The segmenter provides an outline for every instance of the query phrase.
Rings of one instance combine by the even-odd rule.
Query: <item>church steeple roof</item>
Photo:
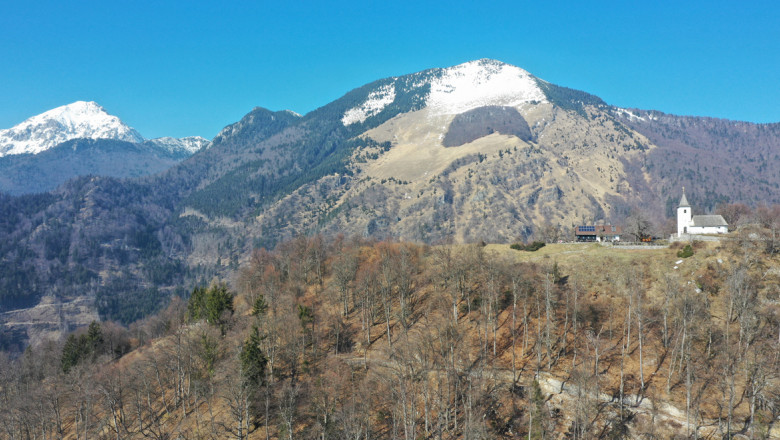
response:
[[[683,188],[682,196],[681,198],[678,207],[690,207],[689,203],[686,197],[684,187]]]

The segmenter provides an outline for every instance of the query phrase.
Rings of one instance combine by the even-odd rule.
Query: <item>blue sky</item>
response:
[[[0,7],[0,128],[8,128],[33,115],[78,100],[94,100],[147,137],[200,135],[209,138],[256,106],[305,113],[334,100],[350,90],[377,79],[490,57],[518,66],[547,81],[592,93],[615,105],[758,122],[780,122],[780,4],[768,1],[646,2],[609,1],[595,2],[496,1],[483,5],[476,2],[376,1],[311,2],[104,1],[40,1],[10,0]]]

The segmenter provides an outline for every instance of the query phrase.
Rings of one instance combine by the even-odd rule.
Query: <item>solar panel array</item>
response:
[[[595,226],[579,226],[579,231],[584,232],[595,232]]]

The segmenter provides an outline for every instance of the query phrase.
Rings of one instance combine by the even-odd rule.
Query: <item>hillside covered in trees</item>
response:
[[[515,250],[503,245],[430,246],[343,238],[301,237],[281,243],[272,251],[256,250],[229,284],[216,282],[196,289],[186,298],[175,297],[163,312],[125,328],[109,322],[94,324],[64,341],[30,349],[16,360],[0,353],[0,437],[19,439],[44,438],[336,439],[635,438],[730,438],[738,433],[753,438],[776,438],[780,432],[780,259],[773,241],[747,229],[720,243],[694,243],[687,258],[677,257],[681,248],[628,250],[591,244],[552,244],[533,250]]]

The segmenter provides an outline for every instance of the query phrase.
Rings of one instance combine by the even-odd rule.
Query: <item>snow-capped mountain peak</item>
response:
[[[78,101],[73,103],[56,108],[32,117],[9,129],[0,130],[0,157],[15,154],[37,154],[68,140],[80,138],[99,139],[112,139],[133,142],[144,142],[143,138],[137,131],[125,124],[117,117],[109,114],[96,102]]]
[[[431,89],[426,102],[427,106],[433,114],[458,114],[476,108],[489,105],[517,106],[525,102],[535,101],[542,102],[546,101],[545,95],[533,76],[528,72],[518,67],[490,59],[483,59],[465,63],[444,69],[442,75],[431,82]]]
[[[362,103],[347,110],[342,115],[341,122],[346,126],[365,121],[369,118],[382,112],[395,101],[397,97],[407,95],[428,85],[431,87],[424,92],[422,107],[427,107],[430,116],[455,115],[484,106],[505,106],[516,107],[529,102],[547,102],[546,96],[537,79],[527,71],[515,66],[491,59],[481,59],[442,69],[433,69],[398,78],[389,78],[369,92]]]
[[[193,154],[202,149],[208,148],[211,144],[209,140],[199,136],[193,136],[189,137],[178,138],[168,137],[163,137],[152,139],[147,142],[152,144],[158,148],[166,151],[172,154],[184,154],[188,156]]]

